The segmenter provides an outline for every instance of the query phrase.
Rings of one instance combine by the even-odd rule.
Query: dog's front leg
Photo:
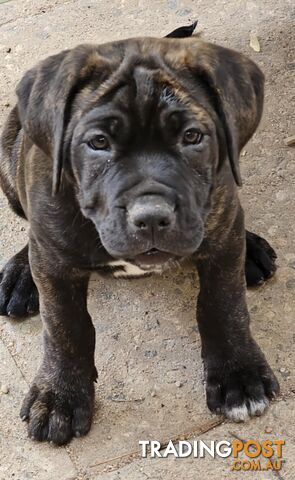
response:
[[[206,384],[207,404],[211,411],[224,414],[229,418],[235,421],[245,421],[250,416],[261,415],[267,407],[270,399],[274,397],[279,391],[279,385],[262,352],[252,337],[249,325],[249,316],[245,296],[245,279],[244,268],[245,252],[243,211],[239,209],[232,226],[221,246],[214,236],[206,241],[206,250],[207,258],[200,255],[197,263],[200,279],[200,292],[198,300],[197,316],[202,345],[202,355],[204,363]]]
[[[59,445],[66,443],[74,436],[80,436],[85,434],[90,430],[94,397],[94,387],[93,382],[96,378],[96,370],[94,364],[95,333],[91,318],[87,311],[87,289],[89,276],[78,271],[66,269],[38,247],[31,240],[30,247],[30,262],[33,276],[40,295],[40,311],[44,327],[44,356],[41,366],[25,399],[21,411],[21,418],[28,421],[28,435],[38,441],[47,440]]]

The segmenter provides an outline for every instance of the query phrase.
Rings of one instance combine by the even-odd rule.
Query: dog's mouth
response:
[[[132,259],[137,265],[148,266],[159,265],[163,264],[172,259],[176,260],[176,256],[171,253],[163,251],[160,250],[156,248],[153,248],[143,253],[137,255]]]

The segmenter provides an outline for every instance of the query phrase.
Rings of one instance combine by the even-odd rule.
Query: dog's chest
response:
[[[162,265],[157,265],[143,269],[138,266],[123,260],[112,260],[105,266],[109,268],[109,272],[116,278],[129,278],[142,277],[147,276],[153,273],[158,273],[158,274],[162,273],[163,269],[164,269]]]

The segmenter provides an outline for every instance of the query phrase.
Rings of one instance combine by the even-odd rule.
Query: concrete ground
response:
[[[0,479],[83,480],[233,479],[248,478],[267,480],[295,478],[295,353],[294,345],[295,299],[295,201],[295,173],[294,148],[285,145],[284,138],[294,134],[295,13],[293,0],[205,0],[115,0],[111,2],[88,0],[24,0],[0,2],[0,128],[14,100],[14,88],[24,71],[45,56],[84,42],[101,42],[139,35],[162,36],[177,27],[197,18],[204,38],[244,52],[258,63],[266,74],[266,94],[264,116],[258,131],[241,156],[244,185],[242,192],[248,227],[268,238],[278,252],[278,271],[274,279],[261,288],[247,292],[253,331],[280,380],[282,394],[265,416],[242,425],[225,422],[209,413],[205,403],[200,356],[200,340],[196,329],[195,310],[197,283],[196,273],[190,268],[158,277],[133,281],[92,279],[89,302],[97,332],[96,364],[100,375],[96,389],[96,411],[93,427],[88,437],[73,440],[70,445],[62,448],[31,442],[18,416],[22,398],[37,369],[42,353],[41,333],[42,328],[39,316],[19,322],[0,317]],[[140,439],[157,439],[163,441],[173,437],[206,440],[259,439],[284,439],[286,444],[283,450],[284,465],[281,472],[233,472],[230,468],[233,459],[140,459],[135,454]],[[2,195],[0,201],[0,261],[1,265],[26,242],[27,225],[11,214]],[[250,33],[257,34],[262,50],[256,53],[249,46]]]

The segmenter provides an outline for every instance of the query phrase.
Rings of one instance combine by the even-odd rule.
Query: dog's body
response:
[[[240,184],[238,160],[239,152],[255,131],[261,116],[263,100],[263,76],[255,64],[240,54],[193,39],[174,40],[145,38],[128,40],[100,46],[84,46],[50,57],[26,74],[18,86],[18,104],[12,111],[3,132],[0,174],[2,187],[14,211],[30,222],[29,259],[27,246],[9,262],[3,272],[0,287],[0,308],[3,314],[17,316],[37,310],[39,292],[41,317],[44,323],[44,361],[22,408],[21,416],[29,422],[29,434],[39,440],[47,439],[61,445],[75,435],[85,434],[90,429],[96,370],[94,364],[94,329],[87,308],[87,286],[91,271],[110,273],[116,277],[139,276],[161,271],[174,262],[190,257],[198,267],[201,288],[198,303],[198,317],[207,382],[207,402],[210,409],[238,421],[263,413],[269,401],[278,391],[278,384],[263,355],[251,336],[245,296],[245,258],[246,248],[243,212],[239,202],[235,182]],[[273,274],[275,253],[263,239],[247,231],[246,277],[249,283],[255,284]]]

